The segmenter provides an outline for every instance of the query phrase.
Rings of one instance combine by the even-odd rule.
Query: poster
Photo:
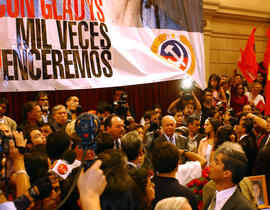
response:
[[[54,0],[0,0],[0,87],[1,92],[84,89],[120,86],[149,83],[180,79],[186,77],[192,77],[200,87],[204,87],[204,52],[202,0],[173,0],[169,1],[159,0]]]

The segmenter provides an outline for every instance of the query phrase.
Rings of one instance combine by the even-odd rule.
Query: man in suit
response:
[[[66,126],[68,122],[67,111],[64,105],[58,104],[59,105],[54,106],[52,110],[52,115],[54,120],[50,126],[56,131],[58,131],[62,130],[62,131],[66,129]]]
[[[156,145],[153,150],[151,156],[152,154],[152,163],[154,170],[156,173],[151,180],[155,185],[155,198],[152,202],[152,209],[154,209],[156,204],[162,199],[174,196],[180,196],[184,197],[188,200],[190,205],[191,205],[192,209],[197,210],[197,205],[196,198],[193,192],[189,189],[180,184],[177,176],[180,157],[185,155],[185,153],[183,150],[179,150],[176,146],[169,142],[165,142],[160,144]]]
[[[142,166],[144,162],[144,153],[143,149],[142,140],[140,136],[137,131],[131,131],[124,135],[121,139],[121,149],[127,156],[128,160],[127,164],[127,168],[131,170],[133,169],[137,169],[137,168]]]
[[[206,210],[224,210],[228,209],[243,210],[241,209],[250,210],[255,210],[256,208],[240,191],[237,186],[239,182],[244,178],[247,167],[247,160],[245,154],[239,150],[239,146],[235,143],[230,143],[225,145],[221,145],[215,152],[215,161],[211,162],[210,169],[210,178],[215,182],[217,190],[209,194],[207,198],[203,199],[206,200],[203,209]]]
[[[188,149],[188,143],[187,138],[181,135],[175,134],[176,124],[176,122],[173,116],[171,116],[167,115],[162,118],[162,128],[164,132],[161,136],[153,140],[152,147],[153,149],[156,145],[167,141],[172,143],[179,149]]]
[[[109,134],[114,138],[114,147],[115,149],[119,149],[121,148],[121,144],[120,139],[125,133],[124,124],[124,122],[119,116],[115,115],[109,115],[111,116],[107,117],[104,123],[105,131]]]
[[[237,130],[239,137],[238,143],[242,146],[248,160],[248,162],[247,175],[250,175],[255,161],[257,150],[256,151],[255,137],[252,133],[253,124],[251,120],[247,118],[246,118],[242,120],[241,119],[239,125],[237,126]]]
[[[177,134],[175,134],[176,124],[176,122],[173,116],[167,115],[162,118],[162,128],[164,132],[161,136],[153,140],[152,143],[151,149],[152,149],[157,145],[164,142],[168,142],[167,141],[172,143],[179,149],[184,149],[188,150],[188,142],[187,138],[181,135]],[[181,157],[181,161],[184,162],[185,162],[185,158],[183,157]]]

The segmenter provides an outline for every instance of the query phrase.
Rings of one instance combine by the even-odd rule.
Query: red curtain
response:
[[[168,81],[164,82],[147,84],[127,86],[124,88],[128,94],[128,98],[129,106],[135,110],[136,118],[137,123],[143,115],[144,111],[151,108],[153,104],[160,104],[163,109],[163,113],[167,114],[167,109],[170,103],[178,97],[179,87],[179,79],[174,81]],[[46,91],[48,94],[50,105],[50,109],[57,104],[61,104],[65,105],[65,102],[68,97],[74,95],[80,99],[80,103],[85,111],[91,110],[96,108],[97,104],[101,101],[105,101],[112,102],[112,92],[113,88],[102,88],[98,89],[73,90],[57,91]],[[10,106],[8,112],[7,110],[7,115],[14,119],[18,123],[21,119],[21,109],[24,103],[35,98],[37,91],[33,92],[22,92],[0,93],[0,97],[4,96],[8,98]]]

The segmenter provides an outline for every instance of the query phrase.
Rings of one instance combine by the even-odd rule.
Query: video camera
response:
[[[114,101],[113,103],[114,109],[114,113],[119,116],[125,116],[128,109],[127,105],[127,101],[128,95],[126,92],[123,92],[121,95],[120,100],[118,101]]]
[[[82,147],[85,149],[91,149],[95,150],[95,146],[96,146],[94,139],[94,138],[98,133],[100,129],[100,121],[98,117],[93,114],[87,112],[82,114],[77,118],[75,125],[75,129],[78,136],[81,137],[82,141]]]
[[[8,155],[9,153],[9,141],[12,140],[13,140],[13,136],[6,136],[3,131],[0,130],[0,152],[1,154],[5,154]]]

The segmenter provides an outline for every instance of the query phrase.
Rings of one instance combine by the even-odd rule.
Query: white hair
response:
[[[161,124],[163,125],[165,120],[173,120],[176,125],[176,121],[174,117],[170,115],[167,115],[162,118],[162,123]]]
[[[225,142],[224,143],[220,145],[220,148],[224,147],[227,148],[231,148],[229,149],[234,150],[241,153],[245,153],[241,145],[240,144],[227,141]]]
[[[170,198],[166,198],[159,201],[155,207],[154,210],[178,210],[183,209],[186,207],[186,203],[188,203],[187,199],[184,197],[168,197]]]

